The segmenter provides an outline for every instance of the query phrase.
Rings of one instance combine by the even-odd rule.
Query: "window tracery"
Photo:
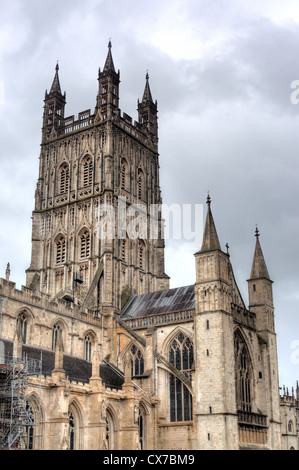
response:
[[[188,421],[192,420],[192,396],[188,389],[179,378],[170,373],[169,381],[170,387],[170,421],[174,422],[177,421]],[[169,363],[185,374],[187,378],[191,379],[191,373],[194,359],[193,344],[189,337],[180,332],[172,342],[169,349]]]

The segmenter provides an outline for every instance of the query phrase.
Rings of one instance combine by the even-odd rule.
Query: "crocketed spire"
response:
[[[202,244],[201,251],[209,251],[218,249],[221,250],[221,249],[216,229],[211,209],[211,199],[209,195],[207,196],[207,200],[206,202],[208,207],[206,219],[204,232],[203,236],[203,240]]]
[[[269,274],[267,268],[261,247],[259,239],[260,234],[258,228],[256,228],[255,233],[256,239],[256,243],[251,273],[250,279],[266,278],[270,280]]]

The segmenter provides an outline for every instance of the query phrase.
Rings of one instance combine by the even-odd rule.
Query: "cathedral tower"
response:
[[[119,110],[119,93],[120,73],[115,71],[111,50],[112,46],[109,41],[107,56],[103,70],[99,70],[98,78],[99,86],[94,114],[89,109],[78,114],[78,118],[64,115],[66,99],[61,90],[57,64],[51,90],[45,96],[40,163],[33,215],[31,264],[27,271],[27,286],[49,294],[50,298],[61,298],[108,314],[120,308],[132,293],[145,293],[169,287],[169,279],[164,270],[164,242],[162,234],[162,222],[159,213],[155,217],[156,236],[151,238],[152,205],[158,206],[162,203],[159,180],[159,163],[157,127],[157,103],[153,104],[147,75],[142,103],[139,104],[138,115],[139,122],[133,122],[131,117]]]

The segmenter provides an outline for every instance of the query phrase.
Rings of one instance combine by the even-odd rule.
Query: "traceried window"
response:
[[[89,257],[90,255],[90,234],[88,230],[87,230],[83,232],[80,237],[80,255],[81,259],[84,259]]]
[[[192,396],[185,384],[178,378],[171,373],[169,378],[170,390],[170,421],[174,422],[179,421],[188,421],[192,420]],[[169,361],[172,365],[185,374],[187,378],[191,380],[191,372],[194,358],[193,351],[193,344],[189,337],[187,337],[180,332],[172,342],[169,349]]]
[[[21,312],[18,317],[18,321],[20,322],[21,326],[22,338],[22,342],[25,344],[27,340],[27,330],[28,324],[27,315],[23,312]]]
[[[64,237],[62,236],[61,236],[57,239],[56,244],[56,264],[61,264],[65,262],[66,260],[66,242]]]
[[[244,340],[241,335],[237,330],[234,335],[235,364],[235,377],[236,383],[237,405],[239,410],[251,412],[252,410],[252,367],[250,358],[248,350]]]
[[[140,350],[134,345],[133,344],[130,350],[131,366],[131,377],[135,376],[142,375],[144,371],[144,359],[142,354]]]
[[[57,323],[53,326],[52,335],[52,351],[55,351],[58,337],[58,333],[61,328],[59,324]]]
[[[93,166],[92,160],[90,156],[86,156],[83,162],[83,185],[84,187],[88,186],[92,184]]]
[[[69,188],[69,168],[68,164],[64,163],[60,168],[60,193],[62,194],[67,192]]]
[[[91,336],[87,334],[84,339],[84,359],[88,361],[91,361],[92,349],[92,341]]]

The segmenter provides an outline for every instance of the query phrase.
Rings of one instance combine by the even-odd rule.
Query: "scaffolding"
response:
[[[21,359],[5,356],[0,357],[0,450],[34,450],[39,449],[41,440],[41,421],[40,417],[41,413],[41,390],[42,360],[29,359],[25,356]],[[34,375],[38,379],[33,382],[30,380]],[[29,393],[34,390],[33,394]]]

